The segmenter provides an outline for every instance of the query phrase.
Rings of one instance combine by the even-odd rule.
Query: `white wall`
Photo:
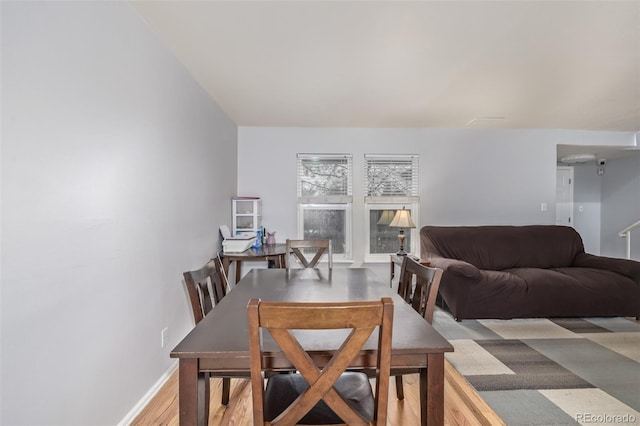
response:
[[[640,219],[640,151],[634,155],[624,158],[607,160],[602,182],[602,214],[601,251],[602,255],[613,257],[626,257],[626,240],[618,236],[618,232]],[[640,230],[636,230],[632,233],[631,242],[631,259],[640,260]]]
[[[365,153],[403,153],[420,155],[420,193],[421,199],[419,225],[555,224],[556,144],[621,145],[633,145],[634,134],[629,132],[599,132],[556,130],[477,130],[455,129],[340,129],[241,127],[238,131],[238,154],[240,158],[238,172],[238,189],[241,194],[258,195],[263,198],[263,221],[268,230],[276,230],[279,239],[296,236],[296,153],[352,153],[354,164],[354,216],[353,241],[364,241],[363,176],[363,157]],[[364,255],[363,245],[354,243],[354,262],[362,262]],[[547,211],[541,211],[541,203],[547,203]]]
[[[181,66],[153,36],[128,3],[122,2],[2,2],[2,184],[1,423],[9,425],[105,425],[118,423],[173,363],[167,354],[193,325],[182,281],[182,272],[203,265],[219,247],[218,226],[230,220],[230,198],[236,191],[237,129]],[[160,330],[169,326],[169,344],[161,350]]]
[[[238,174],[238,189],[241,194],[260,195],[263,199],[263,219],[267,229],[276,230],[279,239],[296,236],[296,153],[352,153],[354,161],[354,241],[364,240],[363,181],[363,154],[368,153],[397,153],[420,154],[420,225],[551,224],[555,223],[555,192],[556,144],[576,144],[586,140],[592,143],[606,144],[610,138],[619,144],[620,135],[604,132],[586,132],[527,130],[380,129],[335,129],[240,127],[238,142],[239,163]],[[362,245],[354,245],[354,261],[362,261],[364,253]],[[547,203],[547,211],[541,211],[541,203]]]

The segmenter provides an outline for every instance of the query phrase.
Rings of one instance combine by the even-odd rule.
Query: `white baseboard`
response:
[[[118,426],[129,426],[133,421],[142,411],[158,392],[171,376],[178,367],[178,360],[175,361],[169,368],[136,404],[118,424]]]

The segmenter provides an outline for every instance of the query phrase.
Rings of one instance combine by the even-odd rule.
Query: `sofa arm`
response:
[[[432,257],[427,260],[430,262],[430,266],[439,268],[446,272],[448,272],[474,280],[480,280],[482,277],[480,270],[472,264],[457,259],[438,257]]]
[[[578,267],[609,270],[626,276],[632,279],[636,282],[640,284],[640,262],[631,260],[598,256],[586,253],[579,253],[574,259],[572,267]]]

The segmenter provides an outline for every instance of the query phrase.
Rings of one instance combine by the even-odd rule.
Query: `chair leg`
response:
[[[227,406],[228,406],[229,402],[230,390],[230,378],[223,378],[222,381],[222,405]]]
[[[397,375],[399,376],[395,376],[396,385],[396,389],[397,399],[400,400],[404,400],[403,383],[402,375]]]

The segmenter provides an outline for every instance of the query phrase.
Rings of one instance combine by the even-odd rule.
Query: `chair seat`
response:
[[[271,421],[287,408],[309,385],[299,373],[292,374],[278,374],[271,376],[268,380],[265,392],[265,419]],[[354,409],[367,419],[372,420],[374,416],[375,402],[371,385],[366,374],[358,372],[344,372],[333,386]],[[299,424],[345,424],[322,400],[300,420]]]

